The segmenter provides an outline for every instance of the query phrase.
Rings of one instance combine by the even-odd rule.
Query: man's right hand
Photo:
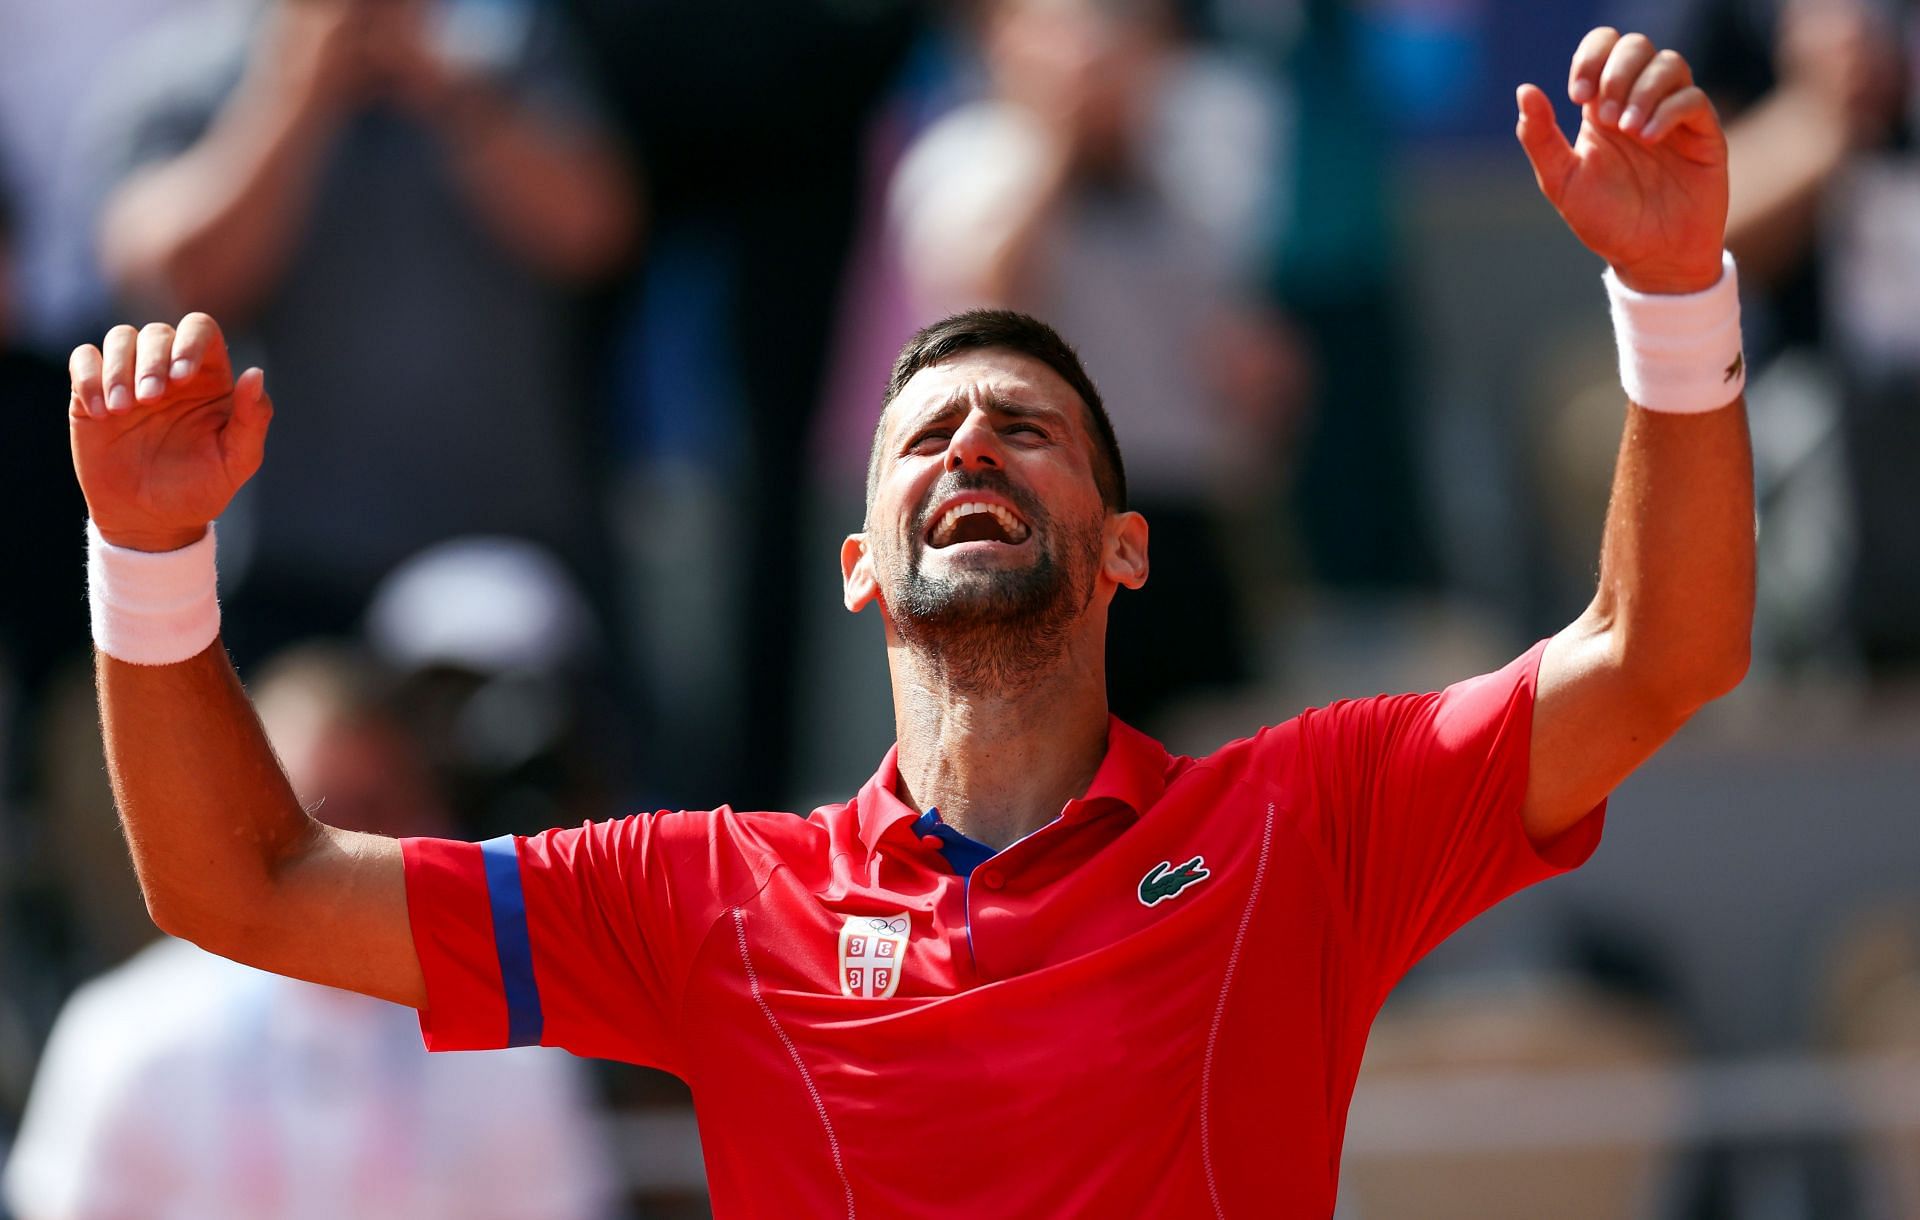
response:
[[[71,354],[70,437],[74,466],[95,525],[111,544],[146,551],[168,551],[196,542],[261,463],[272,408],[260,369],[249,369],[236,380],[223,335],[211,316],[194,312],[176,327],[154,322],[137,331],[130,325],[115,326],[100,346],[82,345]]]

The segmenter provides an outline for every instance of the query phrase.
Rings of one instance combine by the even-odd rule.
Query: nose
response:
[[[998,468],[1003,465],[998,435],[983,412],[974,412],[967,417],[957,429],[948,444],[947,467],[950,472],[989,467]]]

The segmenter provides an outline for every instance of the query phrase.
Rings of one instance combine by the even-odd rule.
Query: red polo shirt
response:
[[[1542,849],[1520,824],[1539,645],[1503,669],[1436,693],[1336,702],[1200,757],[1180,757],[1116,720],[1092,785],[1053,821],[959,877],[897,796],[893,754],[852,801],[811,813],[666,812],[478,845],[418,839],[405,843],[410,914],[430,999],[421,1021],[432,1050],[533,1042],[663,1068],[684,1077],[694,1093],[715,1212],[722,1216],[1330,1215],[1345,1118],[1367,1030],[1383,998],[1408,967],[1460,924],[1514,890],[1584,861],[1601,836],[1601,809]]]

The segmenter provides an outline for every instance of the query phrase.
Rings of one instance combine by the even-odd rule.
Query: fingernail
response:
[[[140,378],[137,383],[136,390],[137,397],[147,399],[159,396],[164,390],[165,384],[158,376],[148,375]]]
[[[1644,118],[1644,114],[1639,107],[1630,105],[1621,116],[1619,126],[1623,132],[1631,132],[1637,128]]]
[[[1618,102],[1609,100],[1600,104],[1598,111],[1598,119],[1603,125],[1612,126],[1616,125],[1620,114],[1621,108]]]
[[[170,369],[170,375],[173,380],[184,380],[191,376],[193,369],[192,361],[182,358],[174,361]]]
[[[1594,96],[1594,85],[1589,79],[1581,78],[1573,82],[1570,88],[1570,98],[1577,104],[1584,104]]]
[[[116,412],[125,411],[131,406],[132,396],[125,384],[115,384],[107,392],[107,407],[109,411]]]

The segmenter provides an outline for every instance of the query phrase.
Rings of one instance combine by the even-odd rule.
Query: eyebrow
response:
[[[1066,419],[1065,413],[1055,408],[1036,405],[996,393],[989,396],[986,405],[991,413],[1010,419],[1038,419],[1056,422]],[[957,389],[944,400],[911,421],[902,431],[903,438],[909,438],[966,408],[964,389]]]

